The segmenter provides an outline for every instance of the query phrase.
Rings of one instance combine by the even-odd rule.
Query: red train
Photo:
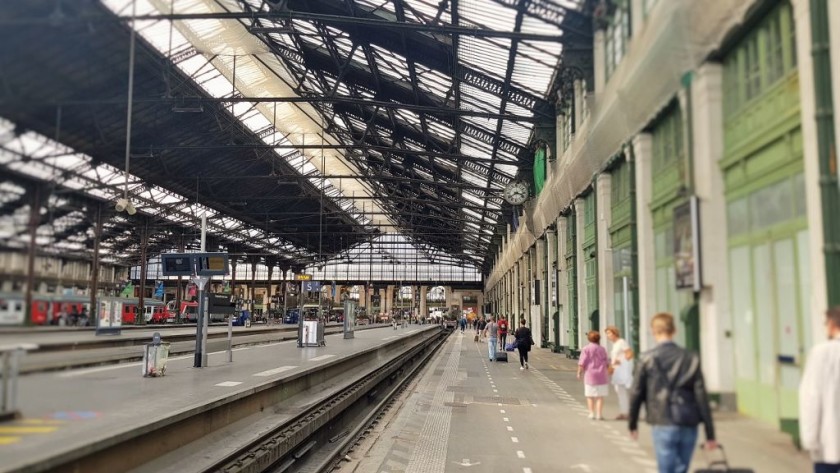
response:
[[[48,295],[39,294],[33,295],[32,308],[32,323],[36,325],[57,325],[59,315],[65,314],[65,324],[95,325],[90,313],[90,300],[88,296],[66,295]],[[17,293],[0,293],[0,325],[23,325],[25,316],[24,304],[25,298],[23,294]],[[146,322],[152,324],[165,323],[170,316],[169,310],[163,302],[152,299],[144,300]],[[135,323],[140,301],[136,298],[118,298],[122,305],[122,324],[130,325]]]

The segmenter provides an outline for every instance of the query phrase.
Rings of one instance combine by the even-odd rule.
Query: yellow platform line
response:
[[[5,436],[0,436],[0,446],[5,445],[13,444],[18,442],[20,441],[20,437]]]
[[[54,419],[22,419],[14,422],[16,424],[39,425],[64,425],[65,421]]]
[[[7,435],[23,434],[44,433],[49,433],[53,432],[58,429],[58,427],[46,426],[39,427],[31,426],[2,426],[0,429],[0,436]]]

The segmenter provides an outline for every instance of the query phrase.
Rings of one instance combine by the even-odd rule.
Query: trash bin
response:
[[[142,369],[144,377],[156,377],[165,375],[166,366],[170,349],[170,343],[162,342],[158,344],[145,344]]]

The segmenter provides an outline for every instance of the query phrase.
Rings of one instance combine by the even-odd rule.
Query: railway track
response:
[[[426,340],[386,365],[378,367],[364,376],[348,383],[336,393],[331,393],[307,409],[248,444],[221,459],[205,471],[229,473],[258,473],[262,472],[281,473],[291,472],[302,473],[328,473],[338,468],[346,456],[372,426],[393,404],[409,383],[421,370],[451,332],[442,330],[437,336]]]

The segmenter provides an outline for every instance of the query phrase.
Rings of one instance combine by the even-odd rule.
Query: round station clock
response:
[[[528,198],[528,185],[525,181],[513,181],[505,188],[503,196],[507,202],[513,205],[522,205]]]

